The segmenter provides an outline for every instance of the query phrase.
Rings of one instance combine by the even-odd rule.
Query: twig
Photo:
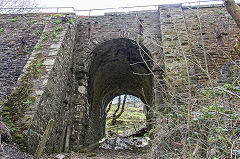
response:
[[[3,153],[4,154],[5,154],[4,150],[2,146],[1,137],[1,133],[0,136],[0,147]]]
[[[52,119],[50,120],[49,121],[45,131],[44,132],[44,133],[40,142],[34,156],[34,159],[39,159],[42,153],[46,143],[48,139],[48,137],[51,132],[53,125],[55,121],[55,120]]]

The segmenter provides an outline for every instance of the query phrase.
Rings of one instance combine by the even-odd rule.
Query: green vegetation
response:
[[[19,134],[18,135],[17,133],[16,138],[23,139],[25,137],[23,135]]]
[[[63,21],[59,20],[54,21],[57,23],[55,24],[59,24]]]
[[[117,125],[115,126],[111,126],[111,122],[112,116],[116,109],[117,109],[117,105],[116,104],[112,104],[111,108],[107,115],[106,122],[106,131],[109,132],[110,130],[114,132],[115,133],[120,133],[120,134],[126,131],[132,130],[132,132],[135,132],[135,128],[137,129],[139,128],[143,128],[138,126],[141,125],[141,126],[145,125],[146,119],[146,117],[144,113],[143,112],[143,108],[141,108],[130,106],[127,104],[126,103],[125,109],[122,115],[117,120]]]
[[[56,33],[54,31],[52,34],[52,37],[56,37]]]
[[[16,22],[18,20],[16,19],[10,19],[11,22]]]
[[[15,141],[19,144],[25,143],[24,142],[23,131],[27,129],[29,127],[29,123],[21,124],[22,125],[16,124],[16,125],[13,123],[19,123],[16,121],[19,121],[23,116],[23,112],[27,111],[30,105],[34,103],[36,97],[32,96],[34,83],[33,84],[33,80],[35,80],[41,77],[41,75],[45,74],[46,67],[40,63],[43,63],[45,59],[42,54],[37,54],[26,69],[26,71],[21,77],[19,80],[19,83],[14,91],[10,96],[7,102],[4,104],[2,114],[3,120],[8,123],[11,127],[11,129],[14,133],[13,136]],[[21,148],[25,148],[22,145]]]
[[[41,30],[37,30],[36,33],[36,35],[41,35],[42,33],[42,31]]]
[[[0,27],[0,32],[3,32],[5,30],[1,28]]]
[[[72,19],[68,19],[69,23],[72,24],[73,24],[73,20]]]
[[[62,27],[61,26],[57,26],[56,31],[60,32],[62,29]]]
[[[42,41],[44,41],[48,39],[48,37],[49,36],[45,35],[41,37]]]
[[[29,22],[34,23],[38,22],[36,21],[38,20],[32,20]]]
[[[24,102],[23,103],[28,106],[29,106],[34,102],[30,99],[28,99]]]
[[[53,42],[58,42],[60,40],[56,39],[53,39]]]
[[[211,24],[214,24],[214,21],[212,20],[208,22]]]
[[[44,65],[44,64],[41,60],[40,62],[35,64],[36,67],[40,67]]]
[[[222,15],[226,13],[222,10],[220,10],[219,13],[221,15]]]
[[[58,17],[61,17],[65,15],[63,14],[56,14],[52,16]]]
[[[96,153],[91,153],[86,156],[88,157],[92,157],[96,156]]]
[[[39,50],[41,46],[37,45],[39,46],[35,46],[34,50],[35,48],[35,50]]]

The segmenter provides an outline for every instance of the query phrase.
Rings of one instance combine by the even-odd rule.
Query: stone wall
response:
[[[179,100],[182,100],[188,96],[189,84],[196,89],[203,86],[208,85],[208,78],[207,73],[213,79],[214,83],[224,81],[222,71],[223,66],[229,63],[233,64],[237,62],[238,64],[239,54],[233,49],[239,36],[239,29],[224,7],[211,7],[189,8],[183,7],[180,5],[171,5],[169,6],[159,6],[160,20],[161,24],[162,40],[163,51],[164,57],[167,88],[171,94],[171,98]],[[208,67],[206,68],[206,63]]]
[[[21,73],[23,68],[32,52],[44,28],[46,20],[50,17],[47,15],[28,14],[26,15],[0,15],[0,89],[0,100],[1,102],[5,101],[12,91],[16,84],[18,78]]]
[[[165,6],[159,7],[160,21],[161,23],[162,41],[165,69],[165,78],[167,86],[168,91],[171,95],[167,95],[170,103],[174,102],[177,100],[178,102],[183,99],[188,95],[187,86],[190,81],[189,76],[195,72],[189,70],[193,70],[188,60],[192,54],[188,36],[187,27],[185,23],[185,16],[184,18],[182,7],[178,5],[173,5],[171,6]]]
[[[180,100],[188,97],[188,87],[197,88],[207,83],[204,58],[206,58],[210,75],[213,79],[220,78],[222,68],[227,66],[226,63],[231,63],[239,59],[239,54],[232,48],[235,44],[235,39],[239,37],[239,30],[234,22],[222,7],[200,8],[196,9],[183,7],[179,5],[159,6],[158,11],[150,11],[122,13],[109,13],[104,16],[84,17],[67,14],[47,15],[41,14],[42,18],[36,22],[32,21],[34,14],[16,15],[16,17],[26,17],[30,19],[16,25],[18,21],[13,20],[9,23],[16,27],[12,32],[21,30],[19,34],[25,37],[25,31],[29,38],[26,44],[30,51],[34,49],[31,55],[25,53],[19,54],[20,59],[15,59],[16,55],[15,48],[20,46],[19,38],[13,38],[13,42],[9,43],[3,41],[1,56],[2,63],[1,82],[12,81],[0,89],[2,93],[7,95],[13,90],[14,84],[18,78],[18,84],[4,105],[2,115],[5,121],[11,125],[15,140],[19,143],[25,143],[22,147],[33,153],[39,142],[49,120],[54,118],[55,122],[54,127],[46,146],[46,152],[76,150],[96,143],[104,136],[105,124],[105,108],[109,101],[114,97],[121,94],[131,94],[140,98],[148,105],[147,109],[149,113],[147,117],[149,126],[154,117],[154,111],[163,109],[167,103],[182,104]],[[0,35],[6,38],[11,28],[6,25],[12,15],[2,15],[5,24],[0,26],[4,29]],[[41,35],[34,35],[37,30],[43,31]],[[24,72],[18,77],[22,68]],[[8,69],[7,65],[14,65]]]
[[[148,52],[151,59],[148,57],[150,61],[155,60],[149,67],[161,72],[159,75],[162,79],[162,72],[163,63],[160,57],[162,56],[160,46],[153,43],[159,43],[160,37],[158,11],[148,11],[146,12],[116,13],[110,13],[99,17],[81,18],[79,19],[77,36],[76,40],[75,63],[75,73],[77,84],[75,89],[82,88],[86,91],[78,93],[76,103],[75,119],[73,131],[75,138],[73,144],[77,148],[98,142],[105,135],[105,109],[108,103],[114,97],[121,94],[132,94],[140,98],[151,106],[153,101],[152,98],[154,95],[151,87],[149,91],[143,87],[145,91],[142,91],[142,84],[139,83],[137,79],[142,76],[140,70],[139,75],[131,78],[126,78],[126,76],[131,77],[132,73],[132,70],[124,68],[130,64],[142,61],[142,60],[138,52],[138,44],[145,48],[145,52]],[[117,75],[114,70],[108,69],[112,67],[120,71]],[[131,87],[135,84],[140,84],[134,89]],[[145,69],[145,74],[150,73],[148,69]],[[125,61],[126,56],[125,53],[129,56],[127,61]],[[155,81],[149,80],[151,86]],[[148,99],[144,99],[143,92]],[[81,136],[80,141],[76,136]],[[126,70],[131,73],[127,75]],[[150,84],[145,83],[146,87]],[[100,83],[98,85],[94,83]],[[109,65],[105,67],[104,65]]]
[[[73,53],[75,37],[75,26],[69,22],[71,18],[74,22],[74,18],[70,15],[64,15],[59,17],[53,17],[46,28],[45,28],[44,32],[51,34],[54,32],[58,41],[48,41],[46,44],[46,50],[44,44],[42,47],[44,48],[37,51],[44,55],[45,59],[44,64],[46,67],[47,73],[40,81],[42,82],[35,92],[36,93],[41,91],[39,102],[35,102],[32,107],[36,106],[37,110],[34,114],[30,128],[28,131],[28,150],[33,153],[37,144],[46,127],[49,120],[54,119],[55,121],[53,129],[50,135],[51,140],[48,141],[46,148],[47,152],[57,151],[63,148],[61,141],[65,139],[60,137],[65,134],[65,130],[69,124],[73,122],[71,120],[72,112],[72,103],[71,105],[73,90],[74,92],[73,85],[72,69],[73,65]],[[56,20],[63,20],[57,27],[56,25]],[[62,28],[58,32],[57,30],[58,26]],[[65,22],[63,19],[64,16]]]
[[[47,148],[48,152],[58,149],[59,143],[57,145],[55,141],[59,141],[63,131],[64,126],[61,125],[70,123],[71,106],[72,80],[72,75],[71,71],[72,65],[72,55],[75,38],[75,28],[73,23],[74,19],[73,15],[54,14],[50,15],[44,15],[49,18],[45,22],[45,26],[37,43],[26,64],[23,69],[21,76],[19,77],[18,84],[6,103],[3,108],[3,119],[10,124],[13,131],[15,141],[21,144],[22,149],[26,149],[30,152],[34,152],[50,119],[54,119],[55,121],[54,127],[51,136],[52,140],[48,141]]]
[[[224,7],[217,7],[213,8],[209,7],[208,8],[190,9],[184,9],[183,12],[186,22],[188,33],[189,39],[191,39],[191,49],[193,54],[192,59],[195,63],[200,64],[203,68],[207,68],[204,65],[204,55],[203,57],[204,50],[207,54],[207,61],[209,72],[213,79],[218,79],[223,78],[222,68],[225,64],[234,62],[239,61],[239,54],[234,48],[236,41],[240,36],[239,28],[237,26],[235,22],[232,18],[228,13]],[[206,84],[207,79],[206,74],[199,67],[195,67],[195,79],[199,82],[197,83]]]

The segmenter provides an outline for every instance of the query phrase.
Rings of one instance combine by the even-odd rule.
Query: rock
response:
[[[0,121],[0,129],[1,139],[4,141],[9,141],[13,138],[12,137],[10,133],[11,132],[10,127],[5,124],[4,122]]]
[[[117,150],[126,150],[130,148],[126,143],[125,144],[124,138],[117,137],[115,143],[115,145],[114,149]]]
[[[123,150],[132,150],[138,148],[143,148],[149,145],[149,140],[151,140],[147,137],[138,137],[130,138],[118,137],[114,137],[116,138],[112,138],[106,139],[105,143],[102,143],[100,146],[100,148],[106,149]]]
[[[30,159],[34,158],[32,156],[21,151],[20,151],[19,147],[15,146],[17,145],[13,143],[7,143],[3,142],[2,145],[4,152],[0,153],[0,158],[2,159],[6,158],[11,159]]]
[[[62,154],[59,154],[54,158],[59,159],[64,159],[65,157],[66,156]]]
[[[146,137],[142,137],[141,139],[140,137],[138,138],[137,139],[135,143],[135,147],[144,147],[148,145],[149,143],[150,138]]]

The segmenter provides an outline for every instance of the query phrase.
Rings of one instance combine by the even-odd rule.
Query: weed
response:
[[[45,35],[41,38],[42,40],[43,41],[44,41],[48,39],[48,37],[49,36]]]
[[[221,15],[222,15],[226,13],[222,10],[220,10],[219,13]]]
[[[61,17],[65,15],[61,14],[56,14],[53,16],[57,17]]]
[[[52,37],[56,37],[56,33],[54,31],[52,34]]]
[[[19,134],[18,135],[17,133],[16,138],[23,139],[24,138],[23,135]]]
[[[214,24],[214,21],[212,20],[208,22],[211,24]]]
[[[0,32],[3,32],[5,30],[1,28],[0,27]]]
[[[56,28],[56,32],[57,30],[58,32],[62,30],[62,28],[63,27],[59,26]]]
[[[54,21],[58,24],[59,24],[63,21],[59,20]]]
[[[35,50],[39,50],[41,46],[40,47],[39,45],[35,47]]]
[[[16,22],[18,20],[16,19],[10,19],[11,22]]]
[[[72,19],[68,19],[69,23],[72,24],[73,24],[73,20]]]
[[[29,48],[25,48],[25,52],[29,54],[31,54],[31,52]]]
[[[31,20],[31,23],[36,23],[38,21],[36,20]]]
[[[40,61],[39,63],[35,64],[36,67],[40,67],[44,65],[44,63]]]
[[[28,100],[23,103],[24,104],[28,106],[29,106],[34,102],[32,101],[28,99],[26,99]]]
[[[53,39],[54,42],[58,42],[60,40],[56,39]]]
[[[37,30],[36,34],[39,35],[43,34],[42,33],[42,31],[41,30]]]

